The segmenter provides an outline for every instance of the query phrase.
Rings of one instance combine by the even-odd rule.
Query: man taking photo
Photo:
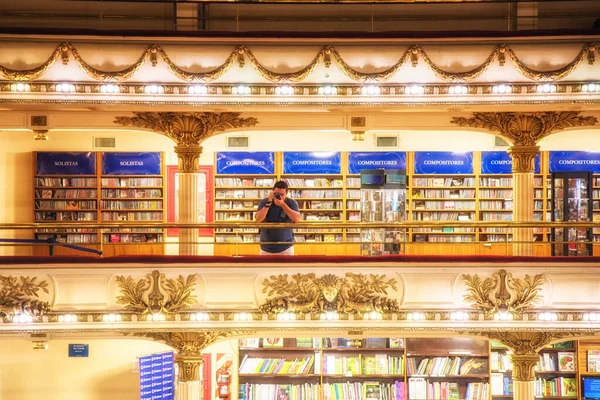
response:
[[[255,218],[255,222],[295,223],[299,222],[301,218],[298,203],[294,200],[287,197],[288,184],[284,181],[279,181],[274,184],[273,190],[267,198],[263,199],[259,202]],[[260,229],[260,239],[261,245],[260,255],[294,255],[294,250],[293,246],[294,240],[294,235],[292,227],[282,229]]]

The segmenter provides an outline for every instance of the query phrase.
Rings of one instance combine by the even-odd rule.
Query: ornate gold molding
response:
[[[117,304],[125,304],[124,310],[133,311],[142,314],[150,313],[154,314],[161,313],[173,313],[189,309],[189,306],[197,303],[196,295],[192,295],[198,274],[190,274],[186,279],[181,275],[176,279],[166,279],[164,274],[160,273],[157,269],[150,274],[145,278],[135,281],[132,277],[117,276],[116,279],[121,295],[117,297]]]
[[[514,146],[536,146],[538,141],[551,134],[569,127],[592,126],[597,123],[596,117],[585,117],[579,116],[580,112],[551,112],[522,113],[506,112],[493,113],[495,112],[474,113],[472,118],[458,117],[454,117],[451,122],[460,126],[465,126],[475,128],[483,128],[491,131],[500,132],[501,136],[511,141]]]
[[[331,274],[327,274],[317,278],[313,272],[309,274],[295,274],[289,279],[287,274],[271,276],[263,281],[263,293],[272,298],[266,300],[264,304],[259,307],[259,311],[271,314],[281,313],[286,311],[304,313],[335,311],[341,313],[366,313],[374,311],[384,313],[399,311],[399,306],[397,300],[386,297],[388,289],[397,290],[397,282],[394,278],[387,279],[385,275],[370,274],[370,275],[347,273],[344,278]]]
[[[178,171],[183,172],[194,172],[198,171],[199,159],[202,153],[203,147],[201,146],[188,146],[190,147],[175,146],[174,149],[176,154],[178,158]]]
[[[539,152],[539,146],[512,146],[508,148],[508,152],[512,159],[512,173],[535,173],[535,158]]]
[[[203,364],[203,360],[201,356],[197,357],[182,357],[178,355],[174,358],[179,367],[178,380],[181,382],[200,381],[200,368]]]
[[[48,284],[45,280],[38,282],[36,277],[21,276],[17,277],[0,275],[0,317],[5,317],[17,314],[26,313],[32,315],[43,315],[51,310],[50,303],[38,300],[40,290],[49,295]]]
[[[490,277],[482,280],[477,274],[472,275],[463,274],[462,278],[467,287],[467,293],[463,297],[466,302],[472,303],[472,308],[492,313],[497,311],[502,312],[514,311],[519,312],[530,308],[541,299],[540,291],[544,282],[544,274],[538,274],[534,276],[525,275],[525,279],[513,278],[511,273],[507,273],[503,268]]]
[[[500,342],[508,347],[516,355],[537,355],[538,351],[549,344],[560,339],[569,338],[575,338],[583,335],[587,332],[582,333],[575,331],[565,331],[551,332],[546,330],[544,331],[514,331],[484,332],[479,334]]]
[[[196,332],[184,331],[162,332],[157,332],[135,333],[134,336],[147,337],[157,341],[163,342],[174,349],[179,357],[201,357],[203,350],[210,345],[219,341],[235,336],[247,335],[252,334],[252,331],[240,330],[229,330],[225,331],[214,331]]]
[[[535,367],[539,361],[539,355],[522,355],[512,354],[510,357],[512,362],[513,368],[512,373],[512,377],[514,381],[535,381]]]
[[[264,67],[249,48],[242,46],[234,48],[223,64],[207,72],[189,72],[176,65],[159,45],[149,45],[134,64],[120,71],[102,71],[93,67],[83,60],[75,46],[68,43],[60,44],[47,60],[38,67],[27,70],[14,70],[0,65],[0,73],[5,79],[25,81],[37,79],[44,75],[60,56],[66,65],[70,52],[79,67],[91,78],[104,82],[121,82],[129,79],[148,61],[155,67],[158,63],[159,54],[168,70],[176,77],[189,83],[212,82],[223,76],[237,60],[239,67],[244,67],[246,57],[261,76],[273,83],[299,83],[311,74],[321,61],[327,69],[331,67],[331,55],[336,61],[338,66],[348,77],[358,82],[383,82],[391,79],[408,60],[416,68],[420,59],[439,78],[450,83],[468,82],[480,77],[496,60],[501,67],[506,65],[506,54],[510,57],[515,68],[526,78],[539,82],[548,82],[563,79],[574,71],[585,58],[591,66],[595,61],[595,52],[599,50],[595,42],[584,44],[572,61],[560,68],[549,71],[538,71],[524,64],[509,45],[498,44],[483,63],[469,71],[455,73],[443,69],[434,64],[422,47],[418,45],[410,46],[393,66],[383,71],[374,73],[365,73],[348,65],[333,46],[323,46],[309,64],[294,72],[288,73],[278,73]]]
[[[240,113],[231,112],[215,113],[210,112],[188,113],[160,112],[135,112],[136,117],[126,117],[120,116],[116,118],[114,122],[126,126],[133,126],[141,128],[148,129],[166,136],[176,142],[178,147],[198,147],[202,142],[215,134],[230,129],[255,126],[258,122],[256,118],[240,118]]]

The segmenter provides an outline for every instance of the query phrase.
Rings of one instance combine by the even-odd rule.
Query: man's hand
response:
[[[272,200],[277,206],[282,207],[285,202],[282,197],[273,197],[273,200]]]

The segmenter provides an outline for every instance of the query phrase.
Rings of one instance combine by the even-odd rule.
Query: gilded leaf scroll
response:
[[[467,287],[467,292],[463,297],[465,301],[472,304],[472,308],[478,309],[487,312],[506,312],[510,311],[519,312],[532,308],[535,304],[541,300],[540,292],[544,282],[544,274],[539,274],[532,276],[526,274],[524,279],[514,278],[503,269],[495,273],[491,277],[483,279],[476,274],[472,275],[466,274],[462,275],[463,280]]]
[[[395,279],[388,278],[384,275],[371,274],[367,275],[363,274],[346,273],[345,277],[340,277],[330,273],[318,278],[313,272],[309,274],[295,274],[290,277],[286,274],[282,275],[274,275],[264,280],[262,292],[267,294],[269,298],[260,308],[260,312],[273,313],[289,312],[308,313],[313,313],[333,311],[341,313],[395,312],[400,310],[397,300],[388,298],[387,293],[389,289],[397,290],[397,283]]]
[[[404,52],[396,63],[382,71],[373,73],[366,73],[352,67],[343,59],[338,50],[331,46],[323,46],[309,64],[292,73],[280,73],[267,69],[247,46],[239,46],[233,49],[225,61],[220,65],[207,72],[189,72],[174,63],[163,48],[156,44],[148,46],[133,65],[119,71],[103,71],[93,67],[82,58],[75,46],[69,43],[60,44],[47,60],[37,67],[25,70],[16,70],[0,65],[0,75],[8,80],[21,81],[29,81],[38,79],[48,71],[59,57],[68,63],[68,54],[71,53],[76,63],[90,78],[103,82],[124,82],[131,78],[146,62],[150,61],[152,66],[156,66],[158,62],[157,55],[161,57],[166,67],[175,77],[189,83],[206,83],[215,81],[228,72],[237,59],[240,68],[244,67],[246,56],[260,76],[274,83],[300,83],[311,74],[319,63],[323,62],[326,68],[330,68],[332,55],[342,72],[356,82],[386,82],[393,78],[400,68],[409,60],[413,67],[417,66],[420,58],[438,78],[450,83],[470,82],[482,75],[495,61],[504,67],[506,54],[510,57],[515,67],[525,78],[538,82],[547,82],[567,78],[586,58],[589,65],[595,64],[595,54],[598,50],[598,43],[585,43],[575,58],[561,68],[549,71],[539,71],[527,66],[509,45],[503,44],[497,45],[484,62],[467,72],[453,72],[445,70],[436,65],[421,46],[415,45],[411,46]]]
[[[186,277],[180,275],[174,279],[165,277],[165,275],[156,270],[144,278],[135,281],[131,276],[117,276],[116,281],[119,288],[120,294],[117,298],[117,303],[125,305],[124,310],[131,311],[142,314],[150,313],[154,314],[159,313],[173,313],[188,310],[190,306],[197,303],[197,298],[193,294],[197,278],[197,274],[191,274]]]
[[[22,276],[18,277],[0,275],[0,317],[4,317],[24,313],[32,315],[43,315],[50,310],[50,304],[39,300],[39,292],[49,293],[47,281],[37,281],[37,277]]]

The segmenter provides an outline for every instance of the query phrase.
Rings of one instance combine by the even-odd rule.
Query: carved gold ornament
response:
[[[341,313],[358,313],[400,311],[397,299],[390,299],[386,297],[388,288],[397,290],[395,278],[386,279],[385,275],[370,274],[370,275],[346,273],[345,278],[330,274],[317,278],[313,272],[309,274],[296,274],[288,278],[288,274],[280,275],[274,275],[263,281],[263,291],[270,298],[260,308],[261,312],[271,313],[294,312],[305,313],[335,311]]]
[[[540,291],[544,281],[544,274],[538,274],[534,276],[525,275],[525,279],[514,278],[503,269],[493,274],[490,278],[482,279],[476,274],[472,276],[467,274],[462,275],[463,280],[467,287],[467,293],[463,297],[466,302],[472,303],[472,308],[488,312],[506,312],[510,311],[519,312],[530,308],[541,299]]]
[[[126,117],[120,116],[116,118],[114,122],[126,126],[132,126],[151,130],[166,136],[175,141],[179,147],[197,147],[205,140],[217,133],[230,129],[255,126],[258,122],[256,118],[241,118],[239,113],[232,112],[214,113],[210,112],[188,113],[162,112],[135,112],[136,117]]]
[[[217,341],[226,339],[233,336],[246,335],[252,334],[252,332],[244,330],[229,330],[225,331],[214,331],[196,332],[184,331],[162,332],[155,332],[135,333],[134,336],[146,337],[162,342],[173,348],[180,357],[197,357],[201,356],[203,350]]]
[[[501,136],[511,141],[514,146],[536,146],[539,141],[549,135],[558,131],[571,127],[592,126],[597,123],[597,118],[591,116],[585,117],[579,116],[580,112],[554,112],[549,112],[524,113],[506,112],[494,112],[474,113],[472,118],[458,117],[454,117],[451,122],[463,127],[482,128],[496,132],[500,132]]]
[[[42,315],[50,311],[50,304],[39,300],[39,292],[40,290],[47,294],[49,293],[47,281],[37,281],[37,277],[29,277],[23,276],[17,277],[0,275],[0,317],[5,317],[18,314],[26,313],[30,315]]]
[[[167,68],[175,77],[189,83],[213,82],[227,73],[236,60],[240,68],[244,68],[246,57],[258,73],[264,78],[274,83],[298,83],[307,78],[315,69],[318,64],[322,62],[326,68],[330,68],[332,55],[341,71],[356,82],[384,82],[391,79],[408,60],[414,68],[420,60],[439,78],[449,83],[468,82],[480,77],[496,60],[500,66],[505,66],[507,54],[510,58],[514,66],[524,77],[537,82],[547,82],[563,79],[573,72],[585,58],[591,66],[595,61],[595,52],[598,51],[597,44],[592,42],[583,45],[575,58],[567,64],[555,70],[547,71],[538,71],[524,64],[509,45],[501,44],[494,49],[483,63],[469,71],[455,73],[444,70],[433,63],[423,48],[417,45],[410,46],[401,56],[395,64],[381,72],[365,73],[350,66],[333,46],[325,46],[319,50],[312,61],[307,65],[294,72],[288,73],[278,73],[266,68],[246,45],[234,48],[223,64],[207,72],[189,72],[176,65],[159,45],[149,45],[134,64],[120,71],[102,71],[93,67],[83,60],[75,46],[68,43],[60,44],[47,60],[38,67],[27,70],[15,70],[0,65],[0,75],[9,80],[25,81],[38,79],[48,71],[60,56],[65,65],[69,60],[69,54],[72,54],[75,61],[84,72],[93,79],[104,82],[122,82],[131,78],[148,60],[153,67],[157,66],[159,55]]]
[[[176,279],[167,279],[164,274],[160,273],[157,269],[150,274],[148,274],[146,278],[135,280],[131,277],[117,276],[116,281],[120,291],[121,295],[117,297],[117,303],[125,305],[124,310],[133,311],[140,314],[175,313],[181,311],[188,310],[190,306],[197,303],[197,297],[192,295],[197,278],[197,274],[189,274],[186,279],[181,275]]]

